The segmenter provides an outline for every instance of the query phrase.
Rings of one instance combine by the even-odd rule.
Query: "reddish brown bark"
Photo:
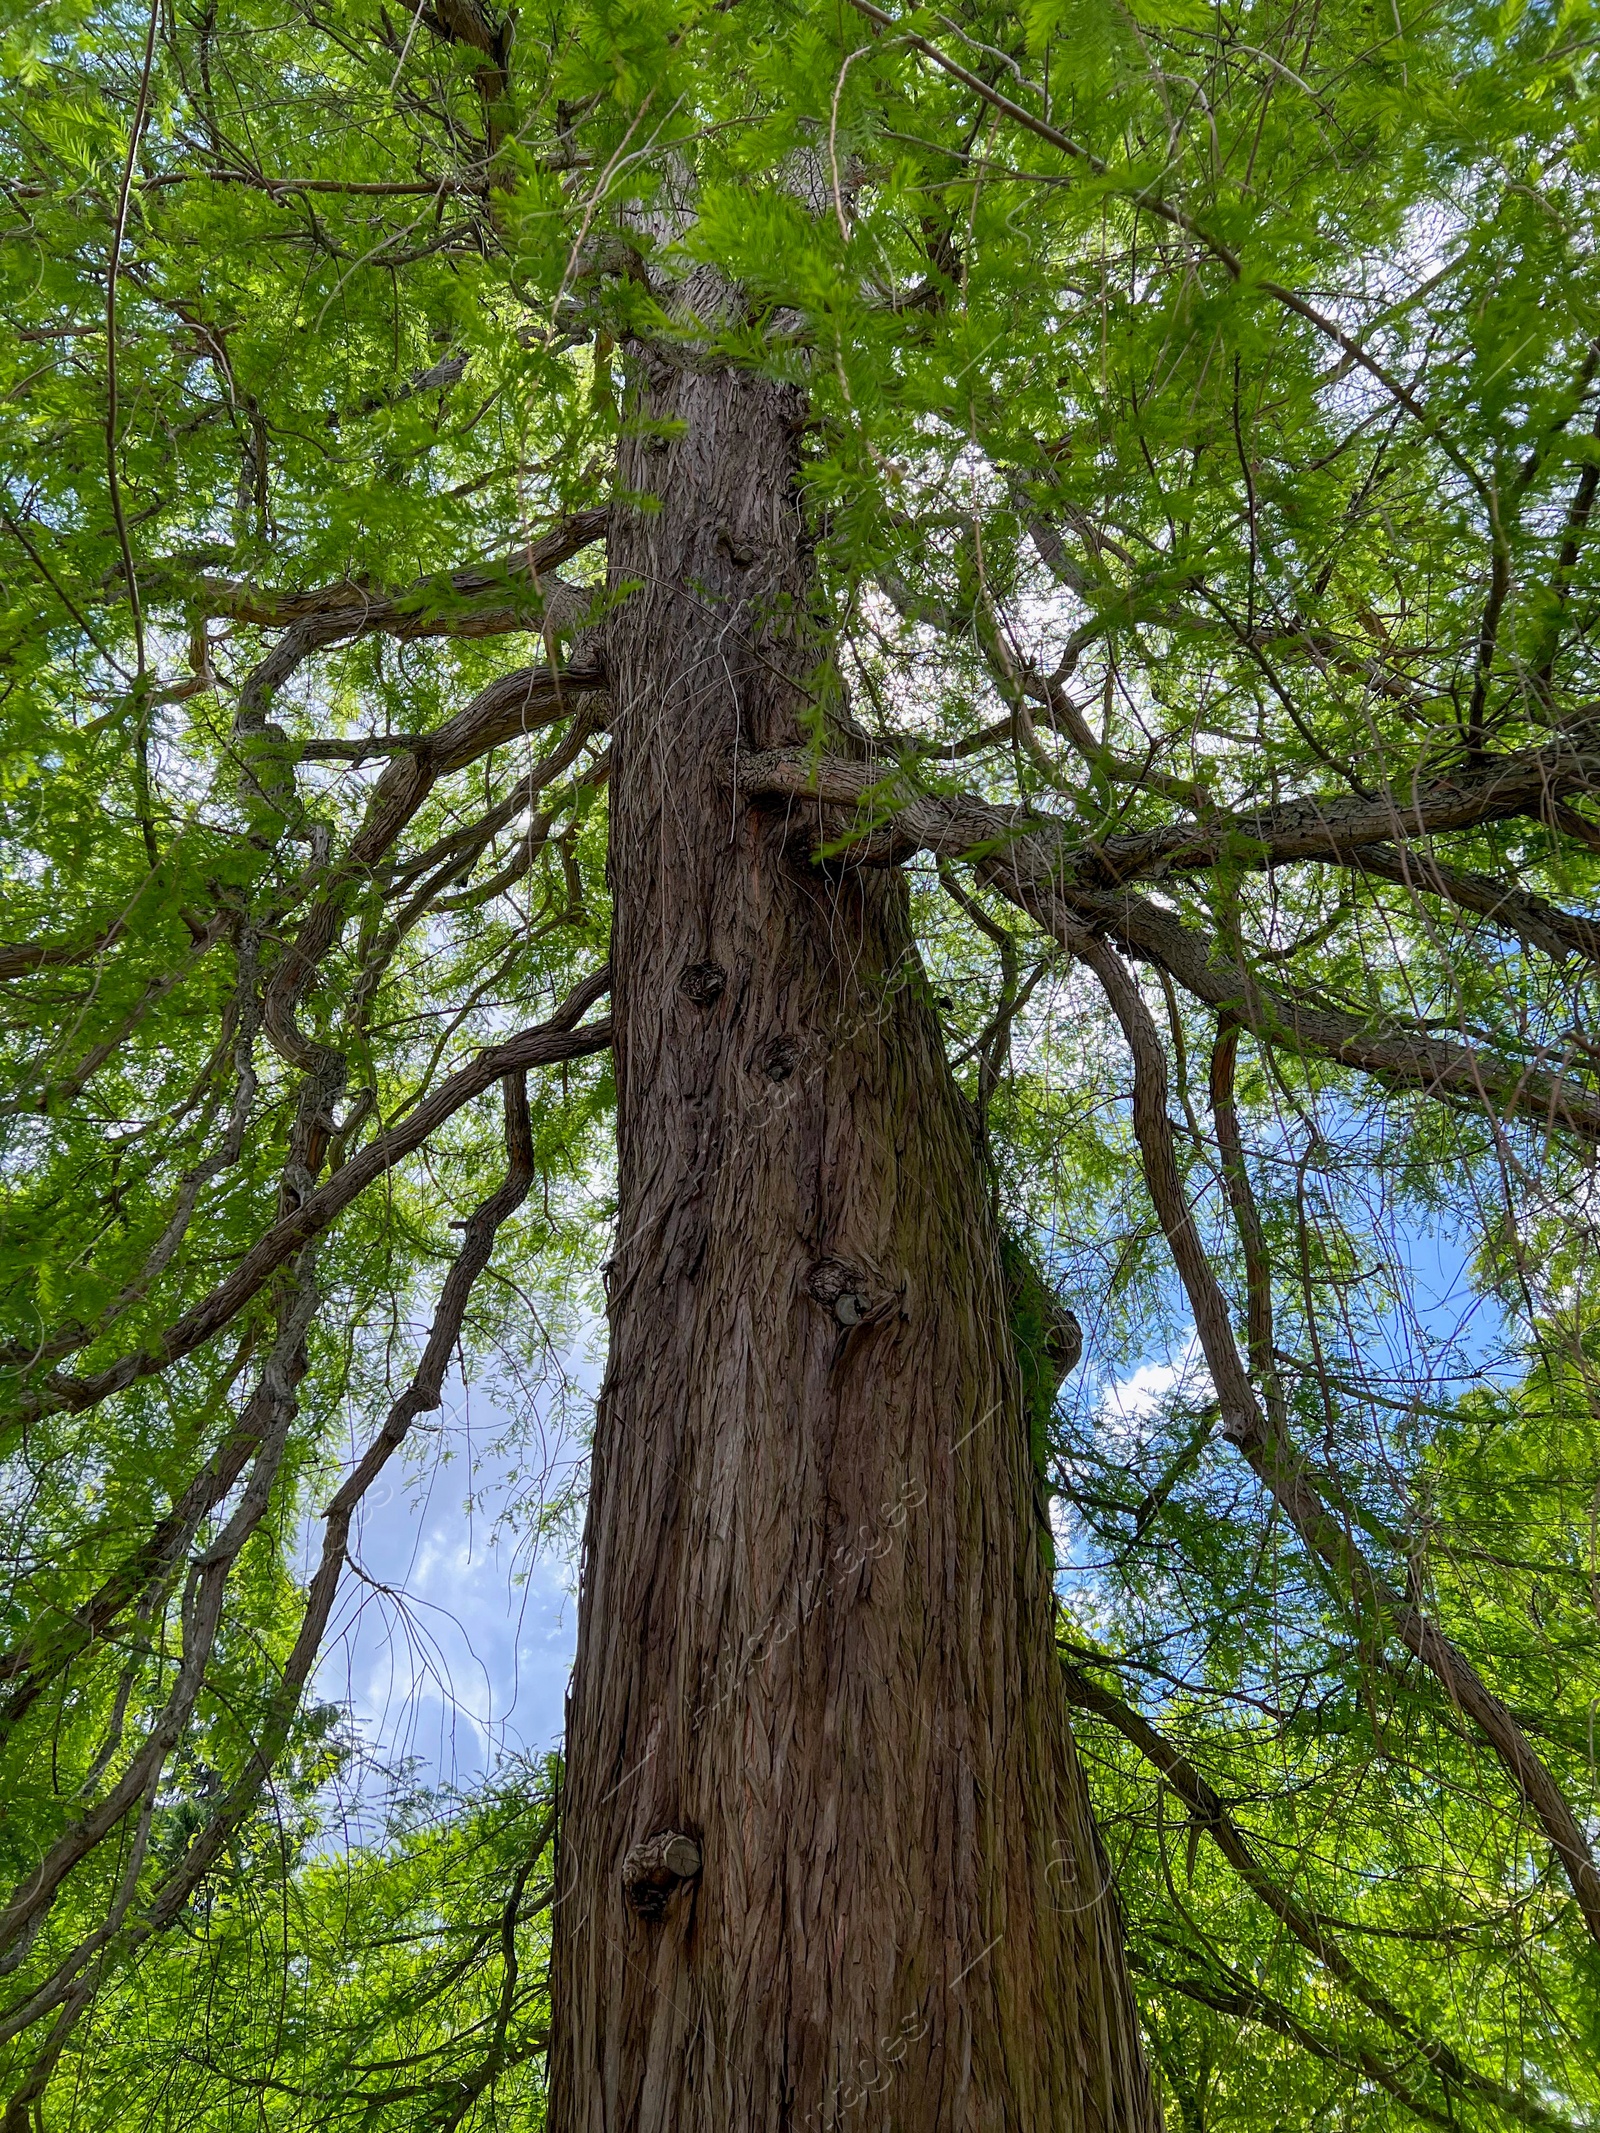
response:
[[[739,798],[735,752],[794,744],[825,711],[796,478],[802,401],[790,388],[649,357],[620,484],[661,504],[616,514],[612,584],[636,586],[612,624],[614,999],[620,1175],[619,1236],[610,1272],[611,1355],[597,1422],[556,1911],[551,2125],[561,2133],[736,2133],[866,2126],[930,2133],[1154,2128],[1113,1900],[1068,1732],[1000,1269],[977,1157],[912,945],[904,885],[895,874],[814,869],[781,817]],[[828,745],[850,745],[835,710]]]

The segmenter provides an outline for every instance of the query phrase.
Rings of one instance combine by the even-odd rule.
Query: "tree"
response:
[[[1593,2104],[1571,2016],[1499,2044],[1418,1948],[1577,2007],[1600,1933],[1582,1636],[1596,1463],[1588,1180],[1597,1139],[1594,500],[1600,461],[1591,16],[1256,3],[891,14],[873,5],[430,7],[153,5],[13,24],[5,111],[7,767],[6,1484],[15,1533],[3,1680],[7,2133],[38,2117],[95,2019],[245,1869],[265,1803],[325,1781],[326,1722],[307,1701],[365,1492],[441,1402],[458,1352],[531,1371],[546,1341],[529,1298],[569,1307],[603,1276],[610,1352],[594,1435],[580,1633],[552,1868],[550,2124],[581,2128],[901,2125],[1142,2128],[1269,2108],[1218,2071],[1218,2023],[1290,2046],[1297,2107],[1566,2125]],[[550,1837],[539,1817],[468,1953],[480,2058],[404,1974],[400,2047],[293,2082],[251,2072],[253,2018],[206,2058],[265,2110],[415,2108],[457,2125],[531,2056],[525,1893]],[[1389,1372],[1421,1210],[1445,1221],[1494,1315],[1440,1395],[1437,1325]],[[1057,1397],[1080,1343],[1065,1288],[1103,1358],[1190,1349],[1141,1438]],[[1395,1906],[1417,1770],[1440,1795],[1429,1919]],[[1367,1787],[1357,1840],[1327,1860],[1297,1803]],[[1096,1829],[1067,1707],[1094,1751],[1117,1870]],[[418,1871],[452,1874],[450,1839],[401,1851],[397,1916]],[[312,1858],[283,1869],[306,1921],[330,1903]],[[216,1927],[219,1976],[255,1960],[252,1928]],[[1175,1801],[1190,1834],[1180,1891],[1164,1818]],[[316,1503],[324,1534],[303,1571],[294,1521]],[[1235,1879],[1195,1881],[1202,1834]],[[516,1847],[490,1803],[496,1873]]]

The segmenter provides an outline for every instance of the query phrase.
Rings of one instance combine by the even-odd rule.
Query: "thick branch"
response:
[[[0,943],[0,980],[34,974],[43,969],[73,967],[92,960],[115,943],[127,924],[126,916],[119,916],[88,941],[76,942]]]
[[[396,591],[348,581],[297,591],[255,586],[243,581],[183,572],[181,563],[153,569],[145,588],[152,599],[166,599],[260,627],[290,629],[305,625],[328,625],[336,635],[363,635],[382,632],[405,638],[439,635],[477,636],[537,626],[538,616],[530,614],[529,593],[545,596],[540,580],[605,535],[609,513],[601,509],[576,514],[495,565],[473,565],[451,573],[427,575]],[[498,591],[510,596],[499,606],[460,611],[460,605]],[[557,580],[558,596],[574,597],[577,590]]]
[[[1085,841],[1066,822],[1026,808],[993,806],[965,795],[937,796],[920,791],[913,776],[888,765],[815,758],[800,750],[777,750],[741,761],[741,783],[751,796],[810,798],[852,807],[866,797],[932,849],[944,850],[948,833],[968,824],[972,842],[1029,840],[1050,848],[1050,874],[1058,887],[1103,888],[1223,865],[1260,871],[1303,860],[1351,861],[1360,850],[1521,817],[1549,821],[1554,802],[1600,789],[1600,748],[1568,740],[1494,759],[1473,772],[1445,773],[1373,795],[1311,795],[1266,808],[1165,825],[1159,829]],[[1592,922],[1553,915],[1584,930],[1585,953],[1594,952]]]
[[[1556,960],[1575,955],[1600,965],[1600,924],[1582,915],[1564,911],[1541,896],[1483,874],[1453,867],[1414,847],[1374,843],[1349,854],[1349,860],[1360,872],[1395,883],[1411,891],[1437,895],[1462,910],[1475,912]]]
[[[1600,1095],[1565,1073],[1552,1074],[1533,1064],[1412,1030],[1376,1027],[1367,1019],[1272,988],[1218,952],[1213,943],[1158,905],[1139,897],[1073,895],[1061,900],[1018,873],[1008,859],[983,862],[982,877],[1056,933],[1056,927],[1044,914],[1054,905],[1067,923],[1097,925],[1131,953],[1163,967],[1188,993],[1215,1009],[1234,1016],[1264,1042],[1325,1057],[1427,1095],[1473,1106],[1495,1119],[1517,1115],[1550,1129],[1559,1127],[1589,1142],[1600,1141]]]
[[[1600,1141],[1600,1096],[1569,1075],[1411,1029],[1375,1026],[1370,1020],[1272,987],[1217,951],[1216,944],[1155,903],[1125,889],[1115,894],[1088,886],[1100,861],[1081,846],[1064,848],[1066,825],[1019,808],[999,808],[967,795],[940,797],[917,792],[909,777],[831,758],[817,764],[798,751],[779,751],[741,761],[741,786],[751,797],[804,799],[825,806],[852,807],[871,791],[874,823],[855,847],[873,859],[899,860],[922,848],[946,858],[978,858],[980,877],[1061,940],[1056,917],[1069,931],[1093,925],[1135,956],[1156,963],[1192,996],[1242,1022],[1265,1041],[1324,1057],[1435,1096],[1565,1129],[1586,1140]],[[1302,846],[1295,857],[1326,857],[1309,819],[1283,837]],[[1230,849],[1231,829],[1208,832],[1213,863]],[[1370,816],[1373,826],[1393,820],[1387,810]],[[818,820],[823,839],[839,825]]]

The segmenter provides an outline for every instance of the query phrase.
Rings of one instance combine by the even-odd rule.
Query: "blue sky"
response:
[[[577,1530],[537,1537],[528,1470],[543,1481],[533,1495],[554,1498],[582,1464],[585,1445],[555,1420],[555,1385],[540,1403],[534,1428],[520,1433],[520,1465],[473,1451],[505,1434],[506,1419],[483,1384],[449,1383],[443,1414],[415,1432],[408,1453],[371,1490],[353,1537],[353,1557],[317,1675],[317,1694],[344,1706],[376,1764],[392,1768],[408,1760],[423,1783],[469,1785],[507,1755],[536,1754],[559,1744],[576,1630]],[[1409,1330],[1395,1326],[1388,1368],[1428,1367],[1417,1341],[1444,1370],[1439,1392],[1451,1395],[1453,1370],[1488,1360],[1500,1329],[1496,1314],[1471,1295],[1465,1251],[1448,1235],[1417,1230],[1390,1236],[1408,1265],[1412,1290]],[[1151,1354],[1121,1378],[1083,1389],[1109,1430],[1133,1435],[1180,1372],[1204,1369],[1182,1339],[1172,1353]],[[588,1352],[562,1357],[580,1408],[598,1389],[601,1364]],[[1066,1560],[1077,1552],[1063,1531]]]
[[[423,1782],[467,1785],[507,1754],[537,1753],[560,1743],[566,1685],[576,1642],[576,1533],[537,1536],[537,1497],[556,1497],[586,1456],[586,1447],[552,1422],[553,1390],[515,1464],[468,1450],[503,1436],[507,1420],[483,1386],[449,1382],[443,1411],[372,1486],[352,1534],[352,1555],[315,1679],[318,1696],[346,1707],[366,1748],[382,1766],[411,1761]],[[591,1400],[600,1372],[585,1355],[565,1361]],[[529,1490],[528,1468],[543,1485]]]

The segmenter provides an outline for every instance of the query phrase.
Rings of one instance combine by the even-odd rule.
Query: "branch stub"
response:
[[[699,1844],[686,1833],[671,1830],[658,1832],[632,1847],[624,1859],[620,1876],[626,1903],[641,1919],[656,1920],[663,1916],[670,1896],[678,1886],[699,1876],[702,1862]]]

